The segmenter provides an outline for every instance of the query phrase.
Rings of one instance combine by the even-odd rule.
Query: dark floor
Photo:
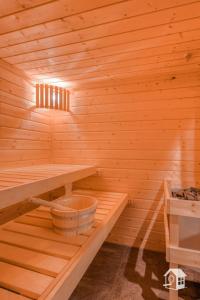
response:
[[[104,244],[98,253],[69,300],[117,300],[156,300],[167,299],[168,294],[166,289],[163,288],[163,275],[168,269],[168,264],[166,263],[164,254],[148,251],[143,251],[134,248],[106,243]],[[200,299],[200,284],[187,282],[187,288],[179,292],[180,298],[186,300]]]

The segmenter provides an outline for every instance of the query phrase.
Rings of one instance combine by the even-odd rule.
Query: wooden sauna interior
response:
[[[146,251],[166,253],[166,225],[164,221],[164,199],[171,199],[169,194],[164,198],[164,181],[172,181],[173,186],[188,187],[192,186],[200,187],[200,2],[195,0],[9,0],[0,0],[0,222],[5,230],[0,228],[0,300],[45,299],[54,299],[65,300],[69,298],[103,242],[120,247],[142,249]],[[16,251],[12,246],[25,251],[27,246],[23,243],[16,246],[12,239],[14,224],[18,224],[20,230],[24,222],[17,222],[18,218],[37,218],[37,214],[50,214],[43,207],[37,208],[26,201],[28,197],[42,195],[43,199],[52,200],[64,194],[65,180],[69,187],[72,182],[72,191],[99,197],[102,207],[97,209],[97,219],[107,226],[104,233],[97,227],[92,241],[88,245],[88,253],[79,258],[82,269],[80,279],[77,270],[70,283],[73,288],[69,291],[61,288],[61,284],[56,282],[56,292],[48,287],[52,277],[59,272],[66,254],[60,255],[55,269],[38,276],[45,276],[44,286],[34,290],[27,290],[17,282],[18,271],[13,268],[24,268],[24,278],[28,267],[16,262],[12,253]],[[51,108],[36,105],[38,85],[43,88],[55,86],[58,91],[66,91],[66,106],[61,110],[59,105]],[[198,206],[192,221],[193,213],[186,213],[192,207],[186,207],[184,216],[191,217],[189,225],[191,235],[200,236],[200,209]],[[198,239],[199,251],[193,253],[195,260],[187,266],[200,267],[200,239]],[[179,264],[183,264],[184,257],[193,255],[183,252]],[[72,247],[81,247],[83,240],[78,244],[71,246],[70,253],[76,250]],[[170,300],[178,299],[176,293],[169,294]],[[31,236],[31,227],[40,228],[31,224],[26,236]],[[4,272],[12,275],[14,279],[4,278]],[[133,299],[116,295],[113,299]],[[37,184],[33,181],[40,178],[45,181]],[[109,207],[109,215],[104,216],[104,210]],[[152,300],[156,299],[147,296],[139,299]],[[45,231],[39,238],[45,241]],[[11,258],[4,256],[7,250]],[[58,259],[55,253],[51,257]],[[94,243],[99,245],[94,249]],[[11,267],[10,260],[14,261]]]

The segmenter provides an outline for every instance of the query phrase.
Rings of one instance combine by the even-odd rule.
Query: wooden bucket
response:
[[[70,200],[63,200],[60,202],[73,210],[63,211],[52,208],[51,213],[53,219],[54,231],[62,235],[68,236],[72,236],[76,235],[81,234],[89,230],[92,226],[94,222],[94,216],[96,211],[97,203],[97,199],[92,197],[81,195],[74,195],[70,197]]]

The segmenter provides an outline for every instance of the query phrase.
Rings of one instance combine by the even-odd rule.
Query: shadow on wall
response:
[[[141,249],[151,249],[151,242],[156,240],[155,239],[153,235],[153,232],[157,232],[160,237],[162,237],[162,243],[163,241],[163,233],[162,228],[158,228],[161,230],[159,232],[157,231],[156,224],[160,221],[162,220],[162,216],[164,200],[163,193],[163,185],[161,185],[149,209],[145,219],[144,220],[140,228],[137,233],[137,236],[133,244],[133,247],[137,247]]]
[[[135,284],[137,284],[141,287],[143,299],[148,300],[167,299],[167,295],[166,291],[162,285],[163,283],[163,275],[168,269],[168,265],[165,260],[165,254],[151,251],[144,249],[151,247],[151,242],[153,239],[152,233],[152,229],[155,230],[154,227],[157,222],[160,215],[163,209],[163,186],[161,186],[155,198],[143,224],[138,232],[138,239],[137,237],[132,247],[139,247],[137,248],[131,248],[124,274],[127,279]],[[146,232],[143,238],[141,238],[143,231],[147,231]],[[148,225],[147,229],[145,224],[147,221],[149,225]],[[159,297],[162,296],[162,298]]]
[[[128,281],[135,285],[139,285],[142,291],[141,299],[148,300],[168,299],[168,293],[163,286],[163,275],[168,270],[169,266],[165,259],[165,254],[149,251],[144,249],[154,239],[151,235],[152,230],[157,220],[158,215],[162,212],[163,204],[163,187],[161,187],[150,209],[150,211],[154,210],[153,216],[149,211],[143,224],[138,232],[138,237],[133,245],[140,248],[131,248],[124,273],[124,275]],[[199,180],[198,175],[200,165],[199,162],[199,156],[198,147],[199,135],[198,124],[194,129],[194,122],[191,122],[188,128],[195,133],[188,137],[189,132],[181,137],[180,146],[182,146],[178,149],[180,152],[180,160],[176,163],[180,163],[180,168],[177,172],[174,177],[172,176],[171,180],[175,182],[176,185],[185,187],[191,185],[199,186]],[[200,299],[200,284],[187,281],[186,285],[186,289],[179,291],[179,295],[180,299],[188,300],[195,299]],[[140,237],[145,229],[146,233],[143,240]],[[148,229],[144,224],[145,222],[149,222]],[[192,151],[193,156],[190,156]],[[156,203],[156,209],[154,208]],[[196,118],[195,123],[197,123]]]

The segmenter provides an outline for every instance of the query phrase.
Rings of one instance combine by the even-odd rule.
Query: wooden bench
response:
[[[95,224],[91,230],[85,234],[74,237],[64,237],[53,232],[52,227],[51,216],[48,208],[42,206],[1,226],[0,231],[0,299],[16,300],[35,299],[43,299],[64,300],[68,299],[111,230],[127,203],[127,194],[97,191],[78,190],[73,193],[96,196],[98,199],[98,205],[95,217]]]
[[[21,202],[27,198],[51,191],[62,186],[66,186],[68,190],[71,183],[94,174],[96,173],[95,167],[86,165],[46,164],[48,165],[41,165],[31,166],[20,168],[0,169],[0,210],[14,204]]]

